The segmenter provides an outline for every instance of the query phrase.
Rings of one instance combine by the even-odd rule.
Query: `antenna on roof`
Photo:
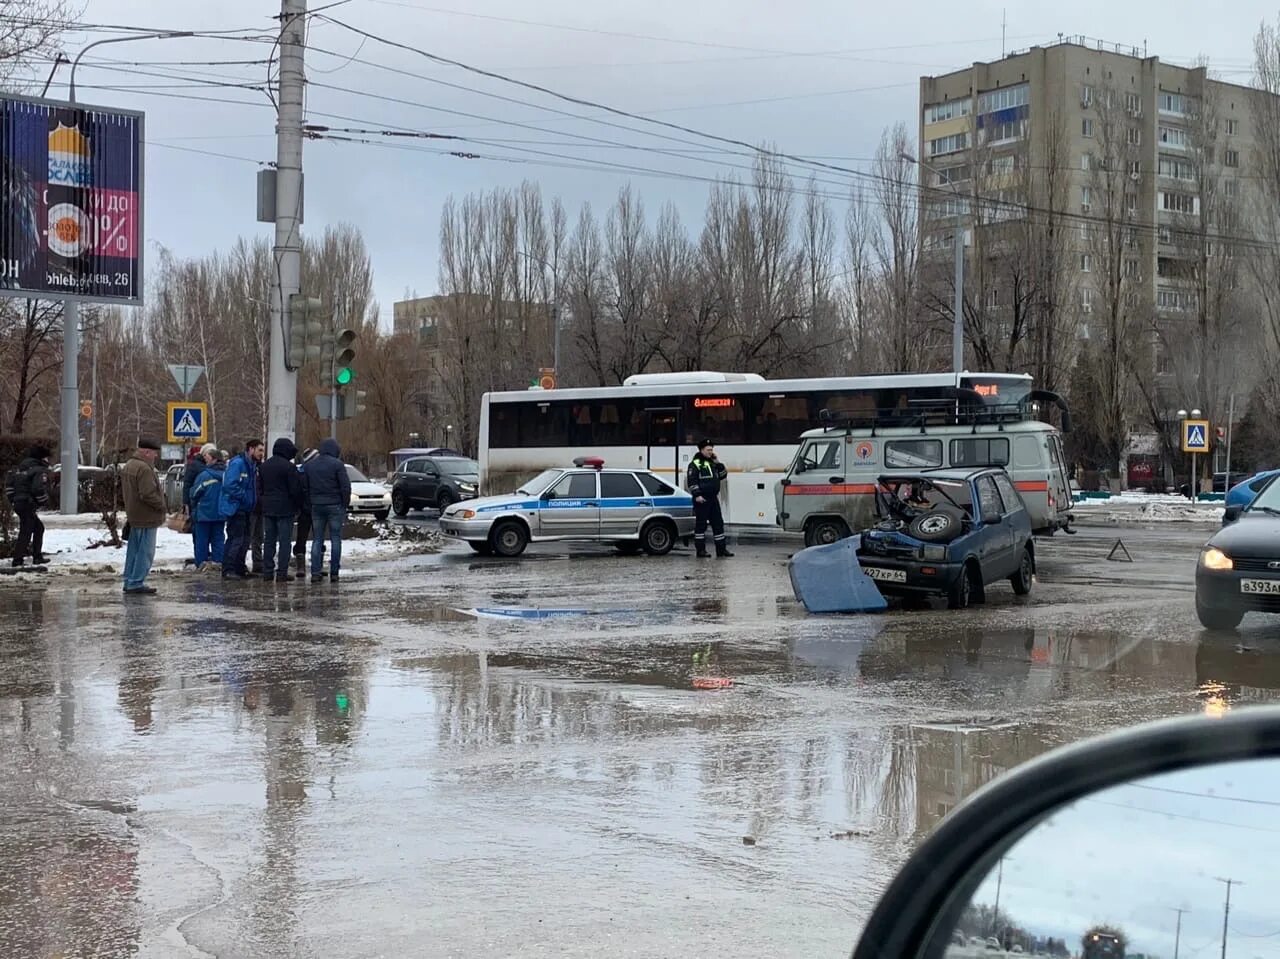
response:
[[[1002,7],[1002,58],[1007,55],[1006,40],[1007,16],[1007,11]]]

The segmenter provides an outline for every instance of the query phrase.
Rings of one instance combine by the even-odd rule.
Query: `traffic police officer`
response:
[[[698,453],[691,460],[687,471],[686,484],[687,490],[694,498],[695,526],[694,538],[697,557],[704,558],[708,556],[705,537],[710,523],[717,557],[729,557],[733,555],[727,548],[723,517],[719,500],[721,485],[727,476],[727,470],[717,459],[713,442],[704,439],[699,445]]]

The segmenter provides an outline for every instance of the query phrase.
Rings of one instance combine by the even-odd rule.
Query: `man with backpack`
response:
[[[225,521],[219,514],[221,488],[226,465],[217,456],[218,450],[214,446],[204,470],[197,478],[190,493],[190,512],[192,516],[195,564],[196,570],[202,570],[210,561],[220,566],[224,563],[225,534]]]
[[[29,548],[33,566],[44,566],[48,561],[42,552],[44,528],[36,510],[48,503],[47,481],[49,449],[41,445],[34,445],[28,450],[25,458],[6,477],[5,491],[11,505],[19,520],[19,531],[12,556],[12,566],[17,568],[24,567],[24,558]]]
[[[225,470],[219,500],[219,516],[226,520],[226,537],[222,574],[223,578],[253,579],[246,565],[246,555],[250,547],[250,526],[258,495],[258,470],[265,454],[265,445],[261,440],[252,439],[246,443],[245,451],[231,459]]]

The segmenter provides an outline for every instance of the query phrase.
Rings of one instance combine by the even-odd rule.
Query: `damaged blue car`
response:
[[[946,596],[949,608],[958,609],[985,602],[987,587],[1006,580],[1020,597],[1031,592],[1036,567],[1031,518],[1011,478],[1000,467],[968,470],[930,470],[911,475],[880,476],[877,484],[877,525],[863,532],[857,556],[861,568],[885,596],[910,597]]]

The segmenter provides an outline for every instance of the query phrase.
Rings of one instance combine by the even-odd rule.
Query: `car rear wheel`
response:
[[[1236,629],[1242,620],[1244,613],[1243,609],[1232,607],[1221,608],[1204,606],[1197,597],[1196,610],[1198,618],[1204,627],[1211,630],[1231,631]]]
[[[943,543],[953,541],[963,529],[963,519],[951,510],[936,508],[913,518],[908,527],[909,535],[925,542]]]
[[[1017,596],[1026,596],[1031,592],[1034,578],[1034,561],[1030,548],[1024,548],[1018,572],[1009,579]]]
[[[493,556],[493,547],[487,542],[480,542],[468,541],[468,546],[476,553],[482,556]]]
[[[456,502],[456,498],[450,489],[442,489],[439,494],[437,500],[437,506],[441,514],[450,506]]]
[[[964,609],[973,604],[980,594],[981,585],[980,577],[972,563],[965,563],[948,593],[948,609]]]
[[[510,558],[517,557],[523,553],[529,542],[529,535],[527,530],[520,521],[508,520],[497,524],[490,533],[489,543],[494,553],[500,556]]]
[[[676,531],[667,521],[656,520],[646,524],[641,533],[641,545],[645,552],[652,556],[659,556],[668,554],[675,545]]]
[[[406,516],[410,510],[410,506],[403,492],[395,489],[392,496],[392,510],[397,517],[402,518]]]
[[[804,532],[804,540],[806,547],[829,545],[849,536],[850,530],[843,520],[832,518],[815,520],[807,525]]]

